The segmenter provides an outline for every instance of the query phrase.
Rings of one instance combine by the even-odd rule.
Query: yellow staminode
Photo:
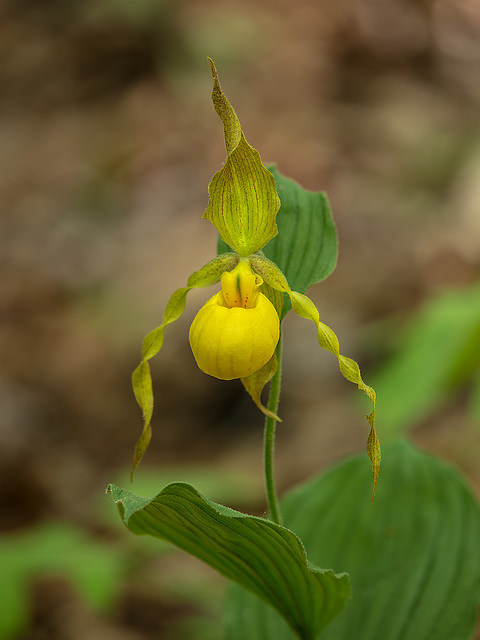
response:
[[[197,314],[191,326],[189,334],[190,344],[199,368],[206,373],[214,377],[225,380],[247,377],[265,365],[272,357],[279,339],[279,317],[271,302],[258,290],[263,282],[261,277],[252,273],[248,260],[241,260],[233,271],[223,273],[221,278],[222,290],[207,301]]]

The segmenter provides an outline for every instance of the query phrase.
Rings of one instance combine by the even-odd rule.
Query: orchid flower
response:
[[[207,374],[223,380],[240,379],[255,403],[271,422],[278,421],[277,406],[263,407],[261,396],[262,389],[279,371],[280,326],[285,312],[284,299],[286,294],[294,312],[316,324],[319,345],[337,358],[342,375],[365,392],[372,404],[372,411],[367,417],[370,428],[367,444],[367,451],[373,466],[373,495],[377,483],[380,461],[380,448],[375,429],[375,391],[363,382],[358,365],[355,361],[340,354],[338,339],[334,332],[320,320],[319,313],[311,299],[304,294],[291,289],[285,275],[277,265],[263,254],[262,250],[277,234],[276,216],[281,205],[273,173],[263,165],[259,154],[246,140],[236,113],[221,89],[214,63],[209,60],[214,83],[212,97],[214,106],[223,123],[227,157],[223,166],[214,176],[209,185],[209,202],[203,217],[210,221],[219,233],[221,240],[232,250],[220,254],[190,276],[186,286],[175,291],[168,302],[161,325],[149,333],[143,341],[142,359],[132,376],[133,390],[144,417],[144,429],[135,447],[132,477],[150,442],[153,396],[149,361],[162,347],[166,326],[179,318],[183,313],[188,292],[193,288],[207,287],[220,283],[222,288],[210,298],[197,313],[190,327],[189,338],[193,354],[200,369]]]

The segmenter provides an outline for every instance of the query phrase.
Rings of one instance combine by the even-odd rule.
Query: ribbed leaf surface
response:
[[[270,172],[274,175],[277,190],[281,203],[277,216],[278,235],[270,241],[262,252],[279,267],[286,277],[291,289],[304,294],[314,284],[320,282],[330,275],[336,266],[338,247],[337,235],[327,196],[324,192],[314,192],[303,189],[298,183],[284,176],[273,166],[268,166]]]
[[[304,294],[314,284],[320,282],[330,275],[336,266],[338,247],[336,231],[327,197],[324,192],[314,192],[303,189],[298,183],[284,176],[273,166],[269,166],[269,171],[274,175],[277,192],[282,203],[276,218],[278,233],[263,249],[263,253],[279,267],[285,276],[291,289]],[[229,245],[218,238],[218,254],[230,251]],[[291,308],[290,301],[286,298],[283,315]]]
[[[468,640],[474,632],[480,595],[480,510],[477,502],[457,473],[448,466],[402,441],[385,447],[382,464],[382,476],[374,503],[369,502],[370,471],[362,456],[350,459],[322,477],[299,488],[284,499],[283,512],[288,526],[302,538],[310,558],[315,562],[349,572],[352,582],[352,597],[341,614],[322,634],[322,640]],[[295,637],[274,612],[269,610],[247,593],[235,587],[228,596],[226,622],[228,640],[261,640],[291,640]]]
[[[108,490],[119,507],[124,522],[133,533],[166,539],[207,563],[226,577],[248,589],[277,610],[301,639],[315,640],[323,629],[341,610],[350,594],[348,575],[336,575],[333,571],[320,569],[307,562],[303,545],[297,536],[285,528],[264,519],[245,515],[207,500],[188,484],[175,483],[169,485],[153,499],[144,499],[111,484]]]

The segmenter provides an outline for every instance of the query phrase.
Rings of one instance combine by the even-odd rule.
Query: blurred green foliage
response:
[[[14,638],[28,627],[31,608],[31,586],[34,579],[56,576],[67,579],[83,602],[97,613],[111,613],[118,603],[122,591],[128,583],[132,567],[148,584],[149,592],[164,598],[170,603],[192,603],[192,615],[185,615],[179,623],[181,637],[213,640],[219,627],[213,602],[218,603],[221,598],[218,592],[223,586],[222,582],[204,589],[209,576],[192,574],[173,576],[170,572],[152,585],[147,565],[151,558],[173,551],[173,547],[166,542],[147,537],[131,536],[122,525],[115,508],[106,509],[104,495],[100,504],[92,504],[91,510],[106,535],[99,538],[79,526],[65,522],[48,521],[21,532],[0,535],[0,640]],[[163,486],[181,477],[193,482],[204,492],[223,502],[258,501],[263,494],[261,479],[232,471],[216,470],[204,467],[166,468],[160,472],[146,467],[139,473],[135,483],[135,489],[146,495],[153,495]],[[129,478],[130,470],[118,472],[119,477]]]
[[[478,540],[480,533],[480,511],[478,502],[457,472],[452,468],[401,439],[386,445],[383,450],[381,473],[375,502],[369,503],[370,471],[362,456],[354,456],[296,488],[281,503],[287,526],[300,535],[311,561],[340,570],[348,570],[352,583],[352,596],[344,610],[322,633],[321,640],[396,640],[403,638],[410,640],[469,640],[475,628],[480,590],[480,558],[478,554]],[[296,637],[277,613],[246,591],[235,585],[228,589],[225,611],[225,629],[227,640],[292,640]]]
[[[393,353],[377,371],[371,380],[379,398],[377,418],[383,434],[389,435],[417,425],[435,410],[445,405],[454,393],[464,388],[471,389],[471,415],[479,418],[480,411],[480,285],[476,284],[466,288],[442,293],[431,298],[410,317],[408,324]]]
[[[0,608],[0,638],[10,638],[21,631],[27,623],[29,607],[29,586],[34,577],[59,575],[68,579],[92,608],[98,611],[107,610],[113,603],[118,593],[125,567],[118,548],[92,539],[86,533],[75,527],[66,523],[48,522],[33,528],[19,535],[3,536],[0,540],[0,591],[1,595]]]

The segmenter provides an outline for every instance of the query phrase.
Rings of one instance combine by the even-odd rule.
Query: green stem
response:
[[[265,420],[264,433],[264,464],[266,495],[270,519],[277,524],[282,524],[282,519],[280,510],[279,501],[275,485],[274,458],[275,433],[277,421],[267,416]],[[276,352],[278,365],[277,370],[271,381],[267,408],[276,415],[277,413],[280,395],[282,358],[282,346],[280,337]]]

